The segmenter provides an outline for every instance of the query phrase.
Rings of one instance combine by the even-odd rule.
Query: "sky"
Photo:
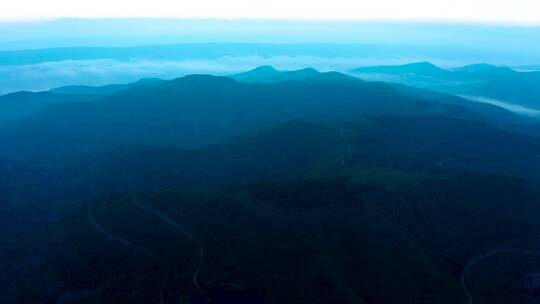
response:
[[[452,67],[480,62],[529,69],[540,69],[540,0],[269,0],[10,0],[0,0],[0,94],[21,90],[44,90],[65,85],[123,83],[146,77],[172,78],[191,73],[228,74],[247,70],[265,63],[284,69],[312,67],[322,70],[346,71],[357,66],[384,64],[398,64],[427,61],[446,67]],[[201,50],[188,51],[199,43],[205,44]],[[160,48],[174,48],[163,53]]]
[[[370,0],[341,0],[323,1],[301,0],[160,0],[42,0],[4,0],[0,12],[0,21],[47,19],[66,17],[93,18],[132,17],[218,18],[289,19],[372,20],[402,20],[456,22],[473,22],[480,23],[540,25],[540,1],[536,0]]]

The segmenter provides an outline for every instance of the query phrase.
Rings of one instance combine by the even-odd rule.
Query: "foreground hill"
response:
[[[468,262],[494,248],[509,247],[538,251],[534,238],[540,231],[537,219],[540,214],[537,199],[540,195],[538,187],[521,181],[498,177],[465,176],[428,179],[418,184],[386,189],[373,184],[359,184],[344,178],[252,185],[218,192],[192,193],[166,192],[113,196],[81,206],[70,216],[34,241],[34,245],[12,257],[12,266],[29,253],[39,262],[21,268],[20,277],[12,280],[10,293],[21,303],[34,303],[45,296],[54,301],[76,300],[81,303],[171,303],[176,302],[211,303],[460,303],[468,302],[467,285],[462,285],[461,276]],[[523,303],[533,303],[538,299],[532,292],[518,294]],[[471,296],[480,303],[484,296],[473,291]],[[41,275],[24,279],[24,274],[38,271]]]
[[[333,175],[343,172],[343,161],[348,160],[346,143],[342,137],[339,126],[330,124],[302,121],[293,121],[253,135],[242,137],[228,143],[210,146],[206,148],[185,150],[176,148],[162,148],[146,146],[124,146],[89,157],[82,157],[66,166],[65,176],[69,176],[68,188],[85,193],[92,191],[103,193],[112,191],[127,192],[136,190],[179,189],[191,190],[196,189],[208,189],[255,182],[302,179],[312,176],[324,176]]]
[[[0,160],[0,213],[4,217],[0,223],[0,251],[14,247],[20,240],[16,237],[33,233],[36,227],[53,219],[58,217],[60,213],[57,207],[64,205],[58,198],[64,185],[58,176],[52,174],[47,170],[20,163]]]
[[[3,206],[6,214],[11,214],[9,221],[4,221],[7,233],[17,235],[19,231],[28,231],[40,224],[71,210],[79,201],[109,193],[121,192],[167,190],[207,190],[259,182],[291,181],[345,175],[356,181],[376,183],[389,187],[415,183],[433,175],[486,173],[503,174],[540,181],[539,166],[540,145],[536,139],[497,129],[478,122],[437,116],[415,117],[379,116],[344,122],[318,122],[297,120],[251,135],[238,138],[229,142],[198,149],[186,149],[145,146],[122,146],[92,155],[80,155],[71,161],[67,160],[53,171],[33,168],[29,165],[5,166],[3,177],[11,183],[4,183],[5,194],[11,193]]]
[[[395,66],[382,66],[364,67],[353,69],[352,73],[366,79],[373,79],[390,81],[451,93],[488,97],[505,102],[515,104],[536,110],[540,110],[540,94],[537,88],[540,83],[540,72],[521,72],[508,68],[482,64],[471,65],[459,68],[446,70],[426,62]]]
[[[342,173],[351,166],[383,167],[391,172],[382,175],[404,176],[391,168],[398,165],[398,170],[442,170],[498,173],[537,179],[537,146],[535,140],[488,127],[484,124],[500,127],[515,125],[513,130],[534,136],[540,134],[535,126],[528,126],[529,122],[500,108],[469,103],[461,98],[408,87],[366,82],[336,73],[320,73],[309,69],[309,77],[265,83],[242,83],[229,78],[197,75],[166,81],[150,79],[131,84],[109,87],[69,87],[43,93],[19,93],[3,97],[29,96],[45,106],[38,112],[3,125],[0,129],[0,162],[6,169],[4,178],[17,183],[4,183],[14,198],[4,207],[14,220],[5,222],[6,232],[18,232],[20,227],[27,229],[36,225],[19,225],[18,222],[41,223],[50,216],[30,219],[29,214],[57,212],[56,208],[46,208],[50,202],[63,203],[110,191],[132,191],[136,189],[205,189],[245,183],[334,175]],[[404,116],[402,120],[378,119],[364,115],[393,115]],[[386,129],[411,131],[400,135],[384,134]],[[92,101],[76,102],[80,96],[88,96]],[[13,99],[15,105],[24,106],[24,99]],[[422,128],[438,135],[428,138]],[[415,159],[415,146],[423,148]],[[371,172],[365,169],[359,178],[363,178]],[[287,123],[300,117],[305,122]],[[461,120],[443,120],[444,116]],[[268,132],[276,124],[284,125]],[[53,106],[47,100],[54,96]],[[388,136],[398,137],[392,143]],[[55,184],[45,183],[47,177]]]

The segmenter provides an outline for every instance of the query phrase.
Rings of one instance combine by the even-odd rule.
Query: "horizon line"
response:
[[[443,25],[447,25],[507,27],[521,27],[540,28],[540,20],[519,20],[510,18],[503,20],[461,18],[447,18],[443,19],[429,18],[329,18],[316,17],[312,18],[266,17],[262,18],[252,17],[225,17],[199,16],[195,17],[171,16],[53,16],[18,16],[6,18],[0,17],[0,25],[15,24],[27,24],[52,22],[64,20],[93,20],[97,21],[102,20],[150,20],[191,21],[214,21],[233,22],[237,21],[270,22],[293,22],[316,23],[333,23],[386,24],[394,24]]]

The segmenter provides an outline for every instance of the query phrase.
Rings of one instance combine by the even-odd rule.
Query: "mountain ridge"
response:
[[[350,71],[353,75],[369,80],[375,80],[395,82],[402,84],[429,89],[441,92],[490,98],[497,99],[503,102],[516,104],[538,110],[540,106],[540,94],[537,88],[540,82],[540,72],[520,72],[509,67],[484,64],[476,64],[450,69],[442,69],[430,64],[431,68],[427,68],[425,63],[418,64],[365,67],[357,68]]]

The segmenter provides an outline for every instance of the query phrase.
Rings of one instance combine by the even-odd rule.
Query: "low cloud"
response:
[[[475,96],[461,95],[462,97],[478,102],[490,104],[497,106],[518,114],[533,117],[540,117],[540,110],[538,110],[508,102],[494,99],[480,96]]]
[[[444,66],[449,66],[462,64],[455,62],[445,62],[428,58],[328,58],[304,56],[282,56],[270,57],[247,56],[243,57],[223,57],[218,59],[200,60],[182,60],[176,61],[162,60],[135,59],[123,61],[109,59],[89,60],[72,60],[13,66],[0,66],[0,95],[16,91],[41,91],[67,85],[104,85],[114,83],[123,83],[135,81],[142,78],[155,77],[165,79],[170,79],[190,74],[204,74],[227,75],[248,70],[261,65],[272,65],[280,69],[298,69],[308,67],[313,67],[323,71],[333,70],[340,71],[346,71],[359,66],[387,64],[398,64],[429,60]]]

